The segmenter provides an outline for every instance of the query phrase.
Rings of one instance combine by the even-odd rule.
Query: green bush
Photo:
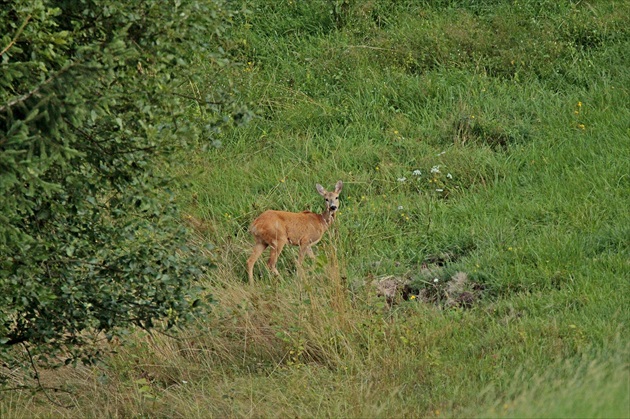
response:
[[[8,368],[25,364],[19,354],[27,353],[31,360],[53,365],[81,360],[90,363],[99,352],[98,340],[119,334],[132,325],[150,329],[159,321],[171,327],[189,316],[202,296],[194,283],[206,265],[199,251],[187,246],[189,236],[181,224],[161,168],[172,160],[173,153],[188,144],[213,141],[212,134],[223,124],[245,116],[229,99],[232,89],[217,76],[216,89],[202,94],[190,88],[204,78],[209,67],[217,71],[228,62],[221,55],[220,40],[234,13],[220,1],[170,1],[166,3],[98,0],[84,2],[16,1],[4,2],[0,14],[0,247],[0,357]],[[25,352],[15,351],[14,346],[21,344]],[[203,114],[203,123],[193,116]]]

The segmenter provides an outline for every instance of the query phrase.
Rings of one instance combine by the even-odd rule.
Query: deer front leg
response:
[[[298,259],[298,265],[300,266],[302,265],[304,260],[304,256],[307,255],[312,259],[316,258],[315,257],[312,248],[310,244],[301,244]]]
[[[312,245],[304,245],[300,247],[300,256],[298,260],[298,261],[301,265],[303,261],[304,263],[304,254],[312,259],[315,259],[315,253],[313,253],[313,250]]]
[[[311,259],[315,259],[315,255],[311,246],[309,246],[306,251],[306,253]]]
[[[304,273],[304,268],[303,264],[304,260],[304,256],[307,255],[312,259],[316,259],[312,249],[312,244],[301,244],[300,248],[297,266],[297,271],[299,275],[303,275]]]
[[[297,266],[296,265],[298,276],[303,277],[304,275],[304,268],[303,263],[305,254],[309,255],[309,257],[314,258],[314,255],[310,244],[304,243],[300,245],[300,248],[298,257]]]

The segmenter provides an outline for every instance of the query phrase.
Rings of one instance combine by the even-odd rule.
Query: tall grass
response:
[[[46,372],[47,383],[64,383],[73,393],[55,395],[71,409],[54,406],[40,396],[9,392],[0,403],[0,416],[321,417],[479,416],[484,417],[629,417],[628,346],[630,144],[629,2],[557,2],[526,0],[517,2],[331,1],[250,1],[251,15],[236,24],[225,49],[243,65],[226,68],[258,115],[249,125],[220,134],[221,148],[191,150],[171,172],[182,181],[177,195],[199,243],[212,243],[215,266],[205,282],[218,304],[176,339],[157,334],[131,336],[102,367]],[[253,244],[246,227],[263,209],[321,210],[315,182],[331,187],[340,178],[345,182],[340,213],[302,278],[295,273],[296,249],[285,249],[278,264],[282,277],[274,278],[258,263],[255,284],[247,284],[244,263]],[[427,302],[420,297],[445,288],[457,272],[464,273],[476,289],[472,308],[448,308],[440,298]],[[391,276],[410,280],[410,299],[397,298],[392,306],[376,294],[373,282]]]

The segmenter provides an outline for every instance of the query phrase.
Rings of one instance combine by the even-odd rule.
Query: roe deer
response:
[[[266,248],[271,247],[268,265],[274,275],[279,275],[276,265],[278,257],[287,243],[300,247],[298,261],[298,270],[301,266],[305,253],[314,259],[314,255],[311,246],[319,242],[325,232],[334,220],[335,214],[339,206],[339,195],[343,186],[342,181],[338,181],[333,192],[326,191],[320,184],[316,184],[316,188],[319,194],[325,198],[326,207],[321,214],[305,211],[298,213],[270,210],[264,212],[252,222],[250,230],[256,241],[252,253],[247,262],[249,281],[253,283],[253,272],[254,264]]]

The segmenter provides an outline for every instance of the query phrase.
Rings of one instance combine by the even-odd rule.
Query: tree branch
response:
[[[27,338],[23,336],[18,336],[20,337],[14,337],[3,343],[3,346],[11,346],[19,344],[23,344],[23,343],[28,341],[28,338]]]
[[[7,109],[12,107],[17,104],[25,101],[34,95],[45,86],[53,81],[60,76],[69,69],[75,65],[73,61],[72,63],[68,64],[61,69],[57,72],[52,75],[38,86],[32,90],[25,94],[19,97],[14,99],[6,104],[0,107],[0,112],[3,112]]]
[[[34,377],[37,383],[37,387],[42,391],[49,402],[59,407],[68,408],[72,406],[67,406],[57,402],[51,398],[46,390],[48,389],[42,385],[38,371],[31,353],[27,344],[23,342],[23,347],[24,347],[29,359],[31,367],[34,373]],[[53,390],[58,391],[62,389],[53,388]]]
[[[17,41],[18,38],[32,16],[28,15],[27,17],[16,33],[14,37],[11,41],[0,53],[0,57],[6,53]]]

